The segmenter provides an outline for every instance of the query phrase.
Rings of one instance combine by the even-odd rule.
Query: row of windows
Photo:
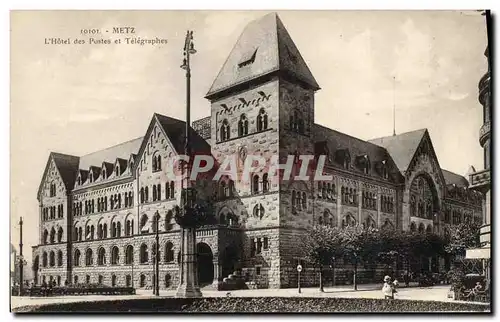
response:
[[[55,252],[51,250],[48,256],[47,252],[43,252],[42,259],[42,266],[45,267],[49,266],[52,267],[56,266],[56,261]],[[61,250],[60,249],[57,253],[57,266],[59,266],[59,267],[63,265],[63,254]]]
[[[415,196],[412,196],[410,202],[410,212],[411,216],[415,216],[417,217],[429,219],[433,219],[433,203],[431,199],[426,200],[422,198],[415,198]]]
[[[88,183],[92,183],[99,178],[99,176],[104,180],[108,178],[113,172],[113,170],[112,169],[111,173],[107,173],[106,166],[103,165],[100,170],[100,172],[97,172],[96,176],[94,176],[94,171],[92,170],[98,167],[91,166],[88,171]],[[121,169],[119,164],[118,162],[114,168],[114,173],[116,177],[120,176],[125,169]],[[81,177],[82,173],[81,170],[77,178],[77,186],[79,186],[83,184],[82,175]],[[132,159],[129,163],[129,168],[132,169],[134,164],[133,160]]]
[[[362,207],[364,208],[377,210],[377,199],[376,194],[371,192],[367,192],[363,191],[362,194]]]
[[[170,274],[166,274],[164,281],[165,288],[170,287],[172,282],[172,278]],[[132,278],[130,274],[125,275],[125,287],[132,287]],[[146,274],[140,274],[139,283],[141,288],[146,286]],[[117,286],[117,276],[113,273],[111,276],[111,286],[113,287]],[[98,274],[98,278],[97,283],[104,286],[104,276]],[[86,274],[85,279],[85,283],[90,285],[91,281],[91,276]],[[79,276],[75,274],[73,283],[78,285],[79,281]],[[57,275],[57,285],[60,285],[61,277]],[[46,275],[42,276],[43,283],[46,283]],[[54,283],[55,281],[51,275],[49,281],[49,282]]]
[[[306,133],[305,132],[304,118],[303,117],[299,111],[295,110],[294,110],[290,116],[289,119],[289,126],[291,131],[296,132],[302,134]]]
[[[318,193],[317,195],[319,199],[322,199],[335,200],[336,192],[336,187],[334,183],[324,182],[319,181],[321,182],[318,182]]]
[[[116,210],[122,208],[122,193],[112,194],[114,195],[109,196],[109,204],[108,201],[108,196],[101,197],[97,198],[97,202],[96,203],[94,199],[90,200],[86,200],[83,204],[81,201],[73,203],[73,209],[75,216],[80,216],[83,214],[95,214],[95,205],[97,204],[97,213],[101,212],[108,211],[108,204],[109,206],[109,210]],[[133,192],[129,191],[124,193],[124,207],[127,208],[133,206]]]
[[[56,235],[56,231],[54,227],[50,230],[50,235],[47,229],[44,230],[43,235],[43,244],[48,244],[49,240],[51,244],[52,244],[56,242],[56,237],[57,237],[57,241],[58,243],[62,242],[63,235],[63,231],[62,227],[59,227],[57,231],[57,236]]]
[[[258,237],[260,238],[255,238],[251,240],[251,245],[250,243],[251,249],[250,248],[251,255],[250,253],[251,257],[253,257],[262,253],[262,250],[268,250],[269,248],[269,244],[268,237]]]
[[[260,132],[268,129],[268,116],[265,110],[261,109],[256,119],[256,132]],[[249,122],[247,116],[244,114],[242,114],[238,122],[238,135],[239,137],[243,136],[248,135],[249,131]],[[230,125],[228,120],[224,119],[220,128],[219,127],[220,141],[222,142],[231,139],[230,130]]]
[[[420,233],[424,233],[424,232],[428,233],[432,233],[433,229],[432,225],[428,224],[426,228],[423,223],[420,223],[418,227],[418,232]],[[417,227],[415,222],[412,222],[410,226],[410,231],[415,232],[417,231]]]
[[[165,199],[171,199],[175,198],[175,183],[172,181],[165,183]],[[152,201],[158,201],[162,200],[162,189],[161,184],[157,184],[152,186]],[[140,192],[140,204],[145,203],[149,201],[149,189],[146,185],[146,187],[141,187]]]
[[[386,212],[393,213],[394,211],[394,199],[393,197],[383,196],[381,198],[381,210],[382,212]]]
[[[306,210],[307,208],[307,199],[306,192],[303,192],[292,190],[292,209],[297,210],[302,210],[302,209]]]
[[[341,194],[342,200],[341,198],[342,204],[357,206],[356,205],[358,204],[357,191],[356,189],[344,187],[341,187]]]
[[[260,176],[256,174],[252,176],[251,190],[252,194],[266,193],[269,192],[270,186],[267,172],[262,175],[262,181]],[[236,192],[234,182],[235,181],[225,178],[220,181],[218,187],[218,195],[219,199],[235,197],[234,196]]]
[[[82,227],[74,227],[73,234],[73,241],[94,240],[95,236],[95,229],[94,225],[87,225],[85,228],[85,236],[83,236],[83,231]],[[112,238],[121,237],[121,222],[112,222],[110,229],[110,237]],[[102,224],[99,224],[97,230],[97,239],[104,239],[108,238],[108,227],[106,223]],[[133,224],[133,220],[127,220],[125,226],[125,236],[132,236],[134,233]]]
[[[174,261],[174,247],[172,242],[166,242],[164,249],[164,255],[163,260],[166,264]],[[140,247],[139,258],[139,264],[145,264],[149,263],[150,257],[150,252],[146,244],[142,244]],[[134,248],[131,244],[124,247],[124,262],[126,265],[130,265],[134,263]],[[119,247],[113,246],[111,249],[110,265],[118,265],[120,262],[120,252]],[[97,266],[103,266],[107,264],[106,248],[100,247],[97,252]],[[85,252],[85,266],[94,266],[94,255],[92,249],[88,248]],[[79,249],[76,249],[74,253],[73,264],[77,267],[82,265],[81,259],[82,255]],[[155,261],[156,257],[156,244],[154,243],[152,247],[151,256],[151,260]],[[162,262],[162,253],[160,249],[158,253],[158,260]]]
[[[49,220],[56,219],[56,206],[53,206],[49,207],[44,207],[42,210],[42,220],[45,221]],[[58,219],[63,218],[64,214],[64,206],[65,205],[61,204],[57,206],[57,217]]]

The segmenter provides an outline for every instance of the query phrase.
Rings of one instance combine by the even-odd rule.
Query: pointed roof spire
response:
[[[206,98],[210,98],[221,92],[245,83],[276,72],[282,72],[295,79],[314,90],[320,89],[315,79],[287,31],[283,24],[276,13],[271,13],[251,22],[246,26],[225,62],[207,94]]]

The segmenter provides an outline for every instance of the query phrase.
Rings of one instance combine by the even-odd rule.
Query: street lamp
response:
[[[175,214],[175,219],[181,228],[181,243],[180,247],[181,259],[179,270],[179,284],[176,295],[178,297],[201,297],[202,295],[197,282],[197,269],[195,261],[197,260],[196,247],[196,228],[200,222],[197,222],[197,212],[195,208],[195,190],[190,187],[189,176],[189,164],[185,161],[182,168],[185,176],[182,180],[182,187],[180,197],[180,205],[174,208]],[[190,59],[190,55],[195,54],[193,39],[193,31],[187,31],[183,53],[183,62],[180,67],[186,71],[186,116],[185,139],[185,155],[190,157],[190,149],[189,145],[190,137],[190,80],[191,76]]]

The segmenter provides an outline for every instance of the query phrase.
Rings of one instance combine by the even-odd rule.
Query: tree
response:
[[[323,266],[330,264],[333,257],[338,255],[342,245],[341,232],[339,229],[320,225],[312,228],[312,230],[307,233],[302,240],[302,247],[305,259],[315,266],[319,267],[320,277],[320,291],[323,292]]]
[[[348,227],[342,231],[341,238],[343,247],[340,249],[342,257],[354,265],[353,280],[354,290],[357,290],[357,274],[358,264],[361,262],[367,262],[374,261],[376,257],[374,255],[378,246],[377,237],[378,230],[370,228],[362,228],[357,226],[355,227]]]
[[[454,256],[465,256],[466,249],[471,248],[475,248],[480,246],[479,237],[479,229],[480,225],[476,223],[463,223],[453,228],[445,246],[445,251],[450,254]]]

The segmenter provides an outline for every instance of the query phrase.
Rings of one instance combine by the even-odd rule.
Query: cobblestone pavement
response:
[[[358,291],[353,291],[352,286],[347,286],[325,287],[323,292],[319,292],[319,288],[302,288],[300,295],[297,289],[268,289],[224,291],[202,290],[204,297],[223,297],[227,296],[238,297],[331,297],[354,298],[383,298],[381,291],[381,285],[377,284],[369,285],[358,285]],[[15,308],[27,305],[37,305],[55,303],[61,303],[110,300],[153,298],[152,290],[137,290],[137,294],[133,295],[111,296],[101,295],[50,297],[45,298],[35,297],[11,297],[11,308]],[[419,287],[399,288],[395,299],[439,301],[454,301],[446,296],[450,286],[434,286],[432,287]],[[160,296],[165,297],[174,297],[175,291],[171,291],[160,291]]]

